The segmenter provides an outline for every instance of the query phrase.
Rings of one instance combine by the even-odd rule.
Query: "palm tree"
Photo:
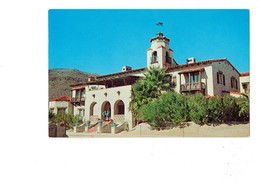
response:
[[[172,90],[173,86],[170,79],[166,74],[165,70],[157,67],[151,67],[146,74],[144,78],[137,81],[133,86],[131,91],[131,95],[130,110],[132,111],[134,118],[138,120],[139,116],[138,117],[138,112],[141,106],[146,104],[152,100],[159,97],[162,93],[164,91],[168,91]]]

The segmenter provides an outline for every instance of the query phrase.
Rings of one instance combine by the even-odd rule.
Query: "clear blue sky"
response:
[[[249,71],[249,10],[49,10],[49,68],[74,68],[82,71],[96,73],[102,75],[121,71],[121,67],[125,65],[132,66],[132,69],[146,67],[146,52],[150,45],[150,38],[155,36],[161,30],[166,37],[170,39],[170,46],[174,51],[174,58],[178,64],[184,64],[187,57],[195,57],[197,61],[219,58],[226,58],[241,72]],[[163,22],[163,28],[156,26],[156,22]]]

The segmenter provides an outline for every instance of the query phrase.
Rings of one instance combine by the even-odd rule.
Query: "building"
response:
[[[71,113],[73,108],[71,102],[71,100],[69,96],[63,96],[49,100],[49,110],[55,114],[60,113]]]
[[[150,39],[151,46],[147,51],[147,67],[143,68],[133,69],[129,66],[124,66],[121,72],[89,78],[88,82],[74,85],[71,85],[71,102],[73,106],[73,113],[76,114],[84,113],[85,119],[92,122],[97,120],[98,117],[103,120],[106,119],[104,113],[108,112],[111,118],[117,123],[128,122],[130,128],[134,127],[133,118],[129,106],[132,86],[139,78],[144,77],[144,73],[151,67],[159,67],[165,69],[167,74],[175,84],[175,91],[182,94],[192,94],[199,92],[206,96],[214,96],[218,95],[222,96],[227,94],[240,93],[241,89],[246,81],[240,82],[243,77],[231,63],[225,58],[205,60],[197,62],[195,58],[188,58],[186,64],[178,65],[174,58],[174,51],[169,46],[170,39],[164,36],[163,33],[158,33],[155,37]],[[245,94],[248,90],[244,90]]]
[[[245,94],[249,94],[250,92],[250,76],[249,72],[244,72],[246,73],[241,73],[240,76],[240,92]]]

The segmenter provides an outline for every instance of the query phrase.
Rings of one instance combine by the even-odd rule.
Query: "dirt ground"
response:
[[[132,130],[127,132],[125,131],[122,132],[114,135],[107,133],[79,133],[67,132],[68,137],[123,137],[249,137],[250,135],[250,124],[246,124],[228,125],[224,124],[217,126],[209,126],[205,125],[201,126],[194,123],[190,123],[190,126],[183,128],[176,127],[171,129],[158,131],[154,130],[151,130],[149,126],[148,125],[143,123],[137,126]]]

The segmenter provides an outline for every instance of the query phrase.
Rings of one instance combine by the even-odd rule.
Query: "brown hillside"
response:
[[[50,99],[65,95],[70,96],[70,85],[78,83],[87,81],[87,79],[88,77],[94,75],[98,75],[96,74],[82,72],[78,70],[74,69],[49,69],[49,99]]]

